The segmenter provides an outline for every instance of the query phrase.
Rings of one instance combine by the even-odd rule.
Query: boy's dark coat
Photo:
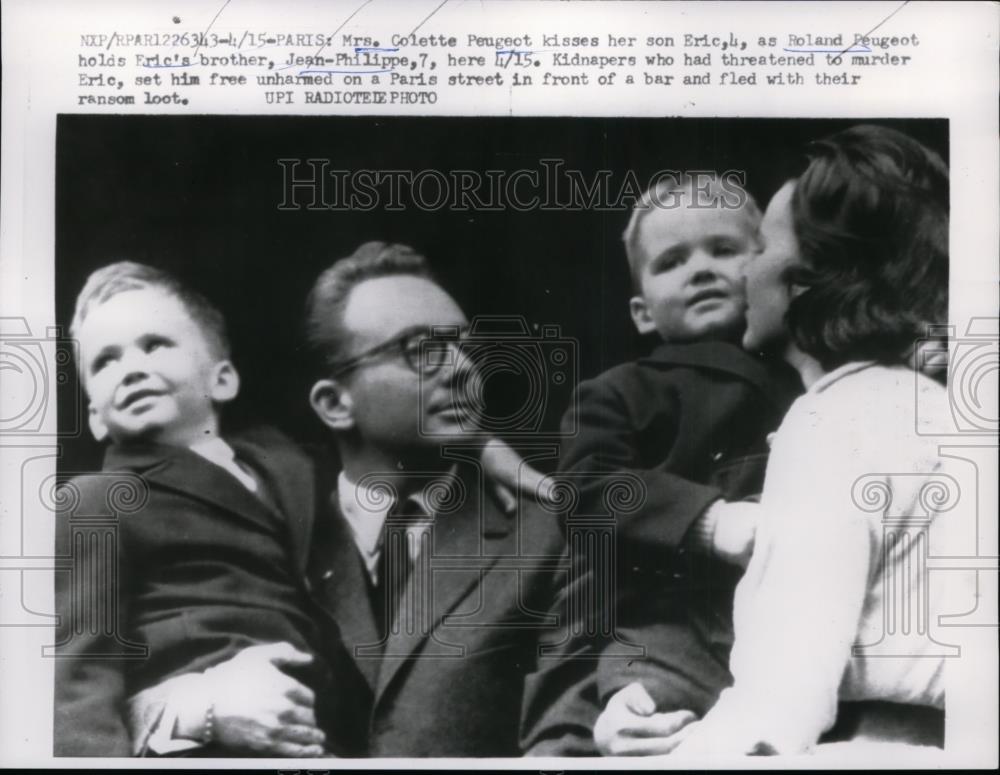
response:
[[[287,641],[306,651],[315,646],[304,578],[306,555],[318,498],[313,464],[304,453],[274,429],[261,429],[229,440],[238,457],[257,472],[276,508],[267,506],[225,470],[187,449],[162,445],[116,446],[107,450],[103,472],[77,476],[63,488],[57,520],[57,556],[72,557],[69,570],[56,573],[57,628],[54,748],[56,755],[130,756],[131,744],[122,714],[126,696],[178,674],[205,669],[258,642]]]
[[[479,466],[461,466],[464,495],[457,512],[434,516],[434,549],[429,556],[433,589],[429,629],[391,635],[384,648],[364,648],[379,642],[366,572],[335,498],[336,466],[328,457],[309,458],[275,433],[231,442],[239,457],[258,470],[280,510],[270,510],[228,473],[189,451],[166,447],[110,451],[104,473],[74,478],[78,499],[70,497],[58,517],[58,552],[69,556],[71,528],[82,536],[89,517],[112,514],[110,503],[140,475],[150,490],[148,502],[117,519],[118,573],[87,595],[86,601],[120,589],[117,622],[133,621],[133,630],[112,634],[71,631],[79,614],[69,573],[57,574],[57,603],[60,614],[54,733],[56,756],[129,756],[132,748],[122,716],[124,699],[136,690],[178,674],[204,668],[257,641],[285,640],[321,655],[316,672],[301,677],[317,689],[317,714],[333,753],[358,756],[516,756],[524,675],[535,668],[539,633],[554,627],[547,610],[566,579],[565,541],[556,516],[521,498],[514,513],[503,512],[482,486]],[[97,546],[85,543],[73,565],[81,575],[110,567]],[[149,644],[148,658],[124,659],[136,650],[125,641]],[[240,755],[208,747],[193,755]],[[251,580],[252,575],[275,580],[270,586]],[[253,606],[252,618],[239,608]]]
[[[529,680],[521,744],[534,754],[573,755],[596,753],[592,738],[593,725],[606,697],[632,681],[642,679],[662,707],[679,700],[699,712],[730,680],[726,666],[731,642],[731,601],[739,571],[718,561],[686,550],[682,542],[692,524],[716,498],[741,499],[760,492],[768,450],[767,435],[776,429],[789,406],[802,389],[797,376],[783,364],[769,364],[723,341],[687,344],[661,344],[648,357],[616,367],[579,385],[571,411],[578,411],[578,434],[564,443],[559,467],[581,491],[577,514],[606,514],[605,493],[623,471],[640,478],[645,491],[643,503],[635,512],[620,516],[617,525],[613,597],[616,620],[614,638],[577,636],[558,647],[565,658],[553,661]],[[597,568],[576,575],[578,585],[592,584]],[[648,658],[635,658],[635,650],[614,641],[642,645]],[[658,655],[666,655],[667,668],[658,662]],[[633,656],[608,658],[615,653]]]

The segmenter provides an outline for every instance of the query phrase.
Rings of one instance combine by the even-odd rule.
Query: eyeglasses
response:
[[[346,360],[330,364],[330,376],[339,376],[356,368],[366,361],[381,356],[396,357],[401,356],[408,367],[417,374],[423,376],[432,376],[445,366],[452,362],[451,354],[453,349],[460,349],[468,334],[468,328],[456,326],[440,326],[430,327],[420,326],[405,329],[395,336]]]

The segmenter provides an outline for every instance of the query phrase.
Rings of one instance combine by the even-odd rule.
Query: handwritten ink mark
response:
[[[223,5],[215,15],[202,35],[201,40],[205,40],[209,31],[210,31],[215,22],[228,5],[230,4],[231,0],[225,0]],[[195,46],[193,54],[196,54],[201,46],[201,41]]]
[[[905,0],[902,4],[880,22],[872,28],[862,37],[863,39],[868,37],[875,31],[887,22],[907,5],[910,3],[910,0]],[[852,44],[838,54],[838,56],[842,56],[850,51],[853,45]]]
[[[872,49],[868,46],[858,47],[857,44],[853,44],[843,51],[836,49],[810,48],[784,48],[783,51],[789,53],[813,53],[836,54],[841,57],[846,53],[871,53]]]
[[[314,55],[314,56],[318,57],[334,37],[364,8],[374,0],[365,0],[352,14],[348,16],[340,26],[329,35],[327,39]]]
[[[347,70],[325,69],[315,69],[303,70],[298,73],[299,76],[330,74],[368,75],[392,72],[394,68],[383,68],[385,69],[363,70]]]
[[[422,21],[408,34],[412,35],[421,27],[443,7],[449,0],[442,0],[442,2]]]

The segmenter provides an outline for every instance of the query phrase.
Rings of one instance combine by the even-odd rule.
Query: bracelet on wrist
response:
[[[202,742],[207,744],[213,741],[215,737],[215,726],[214,703],[210,703],[207,708],[205,713],[204,724],[202,732]]]

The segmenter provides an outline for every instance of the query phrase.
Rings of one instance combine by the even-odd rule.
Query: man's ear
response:
[[[88,421],[89,427],[93,436],[97,442],[103,442],[107,437],[109,433],[108,428],[95,408],[91,406],[88,413]]]
[[[219,361],[214,367],[211,382],[211,399],[216,403],[223,403],[233,400],[239,392],[240,382],[239,375],[234,365],[228,360]]]
[[[311,387],[309,398],[310,404],[318,417],[326,426],[335,431],[345,431],[354,427],[353,410],[353,404],[350,394],[338,380],[332,379],[320,379]]]
[[[649,314],[648,308],[643,297],[639,295],[631,297],[629,304],[631,316],[634,324],[639,334],[648,334],[655,332],[655,324]]]

